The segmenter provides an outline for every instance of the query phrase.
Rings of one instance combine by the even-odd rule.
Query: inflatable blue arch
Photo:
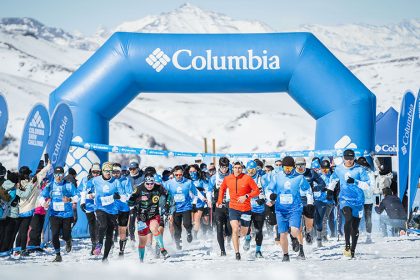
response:
[[[113,35],[94,55],[50,95],[50,111],[63,100],[70,106],[74,116],[74,135],[79,136],[86,142],[109,144],[109,122],[140,93],[176,92],[197,94],[202,93],[247,93],[286,92],[316,120],[316,149],[332,149],[344,143],[341,148],[347,146],[372,151],[374,145],[376,98],[312,33],[229,34],[151,34],[118,32]],[[107,154],[98,154],[102,161],[107,159]]]

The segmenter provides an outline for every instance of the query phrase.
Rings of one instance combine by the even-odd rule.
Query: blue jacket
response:
[[[316,202],[322,202],[328,204],[334,204],[334,201],[332,196],[330,200],[327,199],[327,191],[326,186],[325,188],[313,192],[314,200]],[[320,175],[323,181],[324,181],[327,187],[330,183],[332,174],[331,173],[327,174],[322,174]]]
[[[260,192],[259,196],[252,198],[250,202],[251,202],[251,212],[260,214],[265,212],[265,194],[264,189],[261,184],[262,177],[258,175],[258,173],[251,177],[253,178],[255,182],[258,186],[260,190]]]
[[[201,193],[202,196],[206,197],[208,192],[208,182],[204,180],[200,179],[196,180],[192,180],[192,183],[197,190],[197,191]],[[205,207],[208,204],[205,202],[197,197],[196,202],[196,207],[199,208]]]
[[[306,194],[310,193],[310,186],[304,176],[294,172],[288,175],[281,173],[277,173],[272,176],[272,179],[268,188],[267,196],[269,197],[271,193],[275,193],[277,196],[275,203],[275,211],[278,213],[288,213],[296,211],[303,211],[303,206],[301,197],[306,195]]]
[[[58,183],[54,180],[48,184],[43,190],[41,194],[43,198],[51,198],[50,209],[49,215],[62,218],[69,218],[73,217],[72,202],[67,202],[65,203],[62,201],[64,197],[72,198],[73,202],[77,201],[78,197],[78,192],[75,186],[71,183],[63,181]]]
[[[94,197],[96,211],[100,210],[110,214],[114,215],[118,213],[118,209],[114,197],[115,194],[118,193],[118,190],[121,189],[121,185],[119,181],[112,177],[108,180],[105,180],[102,176],[98,176],[89,181],[88,180],[88,185],[91,185],[95,198]]]
[[[95,207],[94,199],[92,199],[88,198],[88,195],[92,193],[93,193],[93,186],[92,184],[88,184],[88,182],[93,179],[92,177],[89,181],[88,179],[88,177],[84,177],[79,185],[79,187],[81,195],[81,204],[85,204],[87,214],[95,211],[96,210]]]
[[[369,186],[369,176],[364,168],[355,163],[352,167],[345,167],[343,163],[336,167],[334,172],[331,177],[331,180],[338,181],[340,182],[339,204],[341,209],[347,206],[351,207],[353,211],[353,216],[358,217],[362,217],[364,201],[364,194],[363,189]],[[347,183],[348,176],[355,179],[355,183],[351,184]]]
[[[184,178],[180,181],[178,181],[174,178],[166,182],[165,187],[168,191],[172,197],[175,203],[176,210],[174,211],[177,213],[181,213],[187,211],[192,210],[192,201],[191,192],[195,197],[197,194],[197,190],[191,180]]]
[[[126,177],[122,177],[118,179],[120,183],[120,188],[118,189],[119,195],[120,193],[121,198],[116,200],[117,208],[119,212],[129,212],[130,210],[129,205],[128,207],[127,201],[130,197],[133,191],[133,188],[131,184],[132,181],[128,178]]]

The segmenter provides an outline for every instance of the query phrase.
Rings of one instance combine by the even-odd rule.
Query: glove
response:
[[[256,203],[259,205],[263,205],[265,203],[265,199],[262,199],[260,198],[256,200]]]
[[[86,204],[84,203],[80,205],[81,210],[85,213],[86,213]]]
[[[16,184],[19,182],[19,174],[17,172],[13,172],[7,171],[7,179],[13,183]]]
[[[334,192],[328,189],[326,192],[327,192],[327,197],[326,195],[327,200],[333,200],[334,196]]]
[[[277,194],[273,193],[270,194],[270,199],[271,201],[275,201],[277,198]]]
[[[165,214],[169,215],[170,210],[170,206],[167,202],[167,205],[166,203],[164,207],[165,213]]]
[[[120,199],[121,197],[119,193],[117,191],[115,194],[114,192],[113,198],[116,199]]]
[[[350,177],[348,177],[346,181],[348,184],[354,184],[355,181],[354,178]]]
[[[11,205],[12,207],[16,207],[18,204],[20,200],[20,198],[21,197],[17,196],[12,200]]]

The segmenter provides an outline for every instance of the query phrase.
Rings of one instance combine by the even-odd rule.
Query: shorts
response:
[[[202,216],[209,216],[209,209],[210,208],[206,207],[202,206],[204,207],[196,208],[197,211],[195,212],[200,211],[202,212]]]
[[[119,212],[118,217],[118,226],[123,227],[127,227],[129,218],[129,211],[125,212]]]
[[[301,225],[302,210],[297,210],[299,211],[295,211],[283,213],[276,212],[276,217],[278,225],[278,229],[279,233],[283,233],[288,232],[288,231],[290,227],[294,227],[299,229]]]
[[[151,221],[156,221],[160,226],[161,222],[161,218],[160,215],[157,215],[152,218],[148,220],[145,222],[147,226],[147,227],[141,230],[138,230],[138,235],[141,236],[146,236],[150,233],[150,225]]]
[[[229,219],[230,221],[235,220],[239,221],[241,225],[241,226],[248,227],[249,227],[251,223],[251,219],[252,215],[251,211],[246,211],[244,212],[230,208],[229,209]]]
[[[308,218],[311,219],[313,219],[315,215],[315,207],[313,205],[309,205],[309,204],[303,207],[303,215]]]

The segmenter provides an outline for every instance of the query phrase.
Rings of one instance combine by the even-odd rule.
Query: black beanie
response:
[[[289,156],[287,156],[283,158],[282,163],[283,166],[293,166],[294,168],[295,164],[293,157]]]

